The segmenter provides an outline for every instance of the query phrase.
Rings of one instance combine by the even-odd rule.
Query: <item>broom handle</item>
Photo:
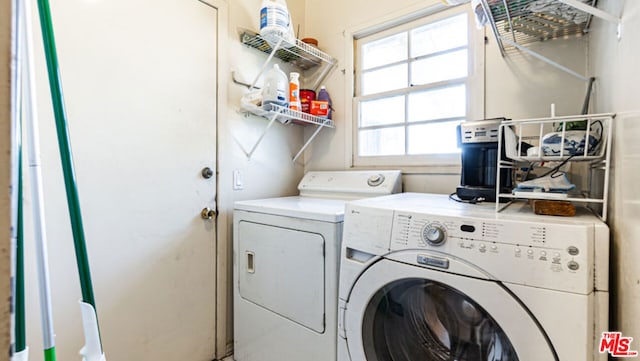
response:
[[[50,9],[48,0],[37,0],[43,40],[44,50],[47,65],[49,85],[51,94],[61,161],[63,173],[76,257],[82,295],[81,307],[86,344],[80,352],[83,356],[85,361],[101,359],[105,360],[102,348],[89,265],[85,238],[71,150],[66,115],[63,98],[63,94]]]
[[[38,6],[40,18],[49,83],[54,112],[59,149],[60,153],[69,212],[82,293],[83,302],[90,304],[95,308],[95,303],[89,268],[83,224],[81,214],[71,149],[70,145],[66,114],[64,106],[62,86],[60,78],[58,61],[49,4],[47,0],[38,0]]]

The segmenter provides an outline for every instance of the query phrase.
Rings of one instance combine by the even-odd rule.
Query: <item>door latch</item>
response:
[[[207,207],[203,208],[200,214],[202,219],[212,219],[216,216],[217,212]]]

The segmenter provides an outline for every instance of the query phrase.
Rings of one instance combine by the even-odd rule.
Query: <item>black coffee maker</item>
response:
[[[456,194],[460,199],[474,203],[481,201],[496,202],[496,182],[498,167],[498,140],[500,123],[506,118],[494,118],[484,120],[463,122],[457,127],[458,145],[461,150],[461,185],[457,187]],[[500,178],[501,192],[510,192],[512,187],[511,170],[504,168],[500,172]],[[501,159],[505,159],[504,149],[501,153]]]

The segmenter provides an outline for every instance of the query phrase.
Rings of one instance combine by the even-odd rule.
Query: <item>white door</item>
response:
[[[352,289],[345,311],[345,327],[349,353],[353,361],[398,361],[449,360],[523,361],[558,360],[556,353],[550,346],[544,334],[520,303],[495,282],[443,272],[384,259],[372,266],[360,277]]]
[[[123,0],[93,1],[59,0],[51,3],[70,133],[102,340],[107,359],[144,361],[169,360],[206,361],[214,358],[215,336],[215,220],[203,219],[200,214],[203,207],[216,208],[217,9],[195,0]],[[59,161],[40,39],[37,31],[39,94],[41,113],[43,156],[55,327],[59,360],[76,360],[83,341],[78,302],[80,295],[60,172],[56,167]],[[30,344],[35,351],[40,341],[36,293],[32,293],[30,314]],[[202,170],[207,167],[212,171],[210,179],[203,176]]]

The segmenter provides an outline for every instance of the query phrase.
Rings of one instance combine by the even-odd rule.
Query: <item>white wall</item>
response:
[[[351,105],[352,85],[350,49],[353,43],[342,35],[356,29],[360,30],[383,21],[390,21],[425,9],[430,6],[439,7],[440,1],[423,1],[400,0],[393,1],[377,0],[373,1],[307,0],[307,30],[304,35],[318,38],[320,48],[338,58],[338,71],[334,72],[326,82],[334,103],[336,130],[322,132],[305,155],[305,170],[332,169],[346,169],[350,167],[351,120],[344,117]],[[501,56],[492,32],[487,28],[485,35],[488,40],[486,48],[485,118],[504,116],[513,119],[549,116],[550,103],[556,103],[556,115],[579,114],[586,89],[585,83],[528,55],[515,52],[506,58]],[[403,178],[405,191],[451,193],[459,183],[459,166],[434,169],[409,169]],[[532,47],[550,58],[582,74],[586,73],[586,41],[582,39],[560,40]]]
[[[10,66],[11,52],[11,0],[1,0],[0,5],[0,301],[0,349],[0,361],[7,361],[10,342],[10,305],[7,301],[10,297],[10,246],[11,232],[10,191],[10,171],[11,143],[10,118],[11,70]]]
[[[239,29],[243,28],[255,31],[259,30],[259,11],[262,0],[242,0],[229,2],[229,16],[227,46],[220,54],[226,62],[226,69],[220,69],[229,76],[226,82],[221,76],[220,86],[226,89],[228,101],[226,114],[219,119],[218,150],[219,191],[218,196],[218,284],[221,290],[227,289],[226,298],[221,296],[217,301],[219,326],[217,352],[218,357],[230,352],[233,346],[232,309],[232,221],[233,203],[238,200],[254,199],[297,194],[297,184],[303,174],[303,166],[300,160],[294,164],[291,160],[303,144],[303,127],[296,125],[283,125],[277,122],[267,133],[250,160],[246,154],[253,146],[269,121],[259,117],[246,115],[240,111],[240,98],[248,89],[230,81],[230,71],[235,70],[237,77],[249,83],[255,78],[267,55],[240,44]],[[304,24],[304,1],[287,1],[296,29],[298,23]],[[232,181],[233,170],[239,170],[244,178],[244,190],[233,190]]]
[[[612,248],[611,269],[613,274],[611,283],[613,324],[611,328],[634,338],[633,349],[640,349],[640,318],[640,264],[637,260],[640,256],[640,224],[638,216],[640,212],[640,195],[637,190],[640,178],[640,103],[637,98],[640,93],[640,73],[637,60],[640,56],[640,49],[638,45],[640,34],[640,3],[636,1],[620,1],[604,0],[598,2],[599,7],[616,16],[622,15],[622,37],[617,41],[615,25],[598,19],[594,22],[590,36],[590,64],[597,79],[595,90],[595,112],[615,112],[613,147],[613,175],[610,189],[611,209],[610,225],[612,232]]]

